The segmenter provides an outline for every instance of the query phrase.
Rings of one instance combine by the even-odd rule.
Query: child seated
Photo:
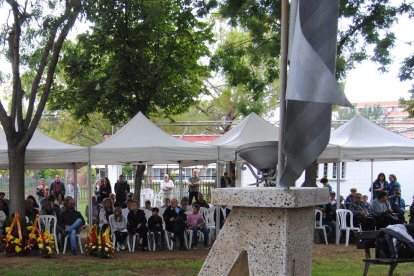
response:
[[[156,208],[152,208],[152,216],[149,217],[148,221],[148,225],[149,231],[154,233],[154,236],[157,249],[159,250],[163,249],[164,241],[164,236],[163,225],[161,216],[159,216],[159,209],[155,207]]]

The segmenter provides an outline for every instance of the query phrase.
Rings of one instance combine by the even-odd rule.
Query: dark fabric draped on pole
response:
[[[280,186],[285,187],[293,186],[306,167],[310,165],[322,152],[328,144],[330,133],[332,104],[347,106],[351,106],[337,82],[334,75],[336,56],[336,44],[338,13],[339,4],[337,0],[293,0],[291,3],[288,58],[289,62],[289,69],[286,94],[287,101],[284,128],[283,152],[285,156],[285,163],[280,180]]]

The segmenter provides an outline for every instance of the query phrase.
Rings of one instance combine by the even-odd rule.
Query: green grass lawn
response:
[[[0,275],[17,275],[15,276],[26,275],[34,276],[41,275],[72,275],[76,276],[85,275],[135,275],[139,274],[147,276],[154,275],[197,275],[207,254],[207,250],[201,249],[189,251],[137,252],[132,253],[126,252],[116,253],[115,258],[110,260],[91,257],[86,255],[82,256],[61,255],[57,256],[52,259],[43,259],[39,257],[4,257],[4,255],[0,255]],[[362,260],[364,256],[364,251],[356,249],[354,245],[347,247],[343,245],[338,246],[334,245],[318,245],[314,245],[312,271],[312,276],[335,276],[362,275],[364,267]],[[394,273],[395,276],[414,276],[414,263],[410,264],[399,264]],[[375,276],[388,275],[388,266],[372,265],[369,270],[369,275]]]

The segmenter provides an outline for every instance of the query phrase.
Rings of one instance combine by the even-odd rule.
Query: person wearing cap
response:
[[[401,193],[399,189],[397,188],[395,188],[393,192],[395,193],[393,195],[389,197],[389,202],[394,213],[396,213],[399,219],[400,223],[404,223],[405,219],[404,215],[405,209],[405,203],[404,199],[401,198]]]
[[[125,180],[123,175],[120,175],[118,180],[115,184],[114,189],[115,195],[116,193],[116,198],[115,205],[118,206],[122,206],[125,202],[127,198],[127,194],[130,192],[130,188],[128,183]]]
[[[320,183],[322,183],[324,187],[328,187],[330,193],[331,191],[332,193],[332,188],[328,181],[329,180],[325,177],[324,177],[320,179]]]
[[[40,181],[39,186],[37,186],[36,191],[36,193],[38,197],[39,203],[40,201],[41,200],[45,198],[45,196],[46,189],[48,190],[50,189],[47,189],[46,183],[44,178],[41,178]]]

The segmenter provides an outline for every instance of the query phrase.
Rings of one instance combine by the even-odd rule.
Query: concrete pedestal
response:
[[[212,191],[212,203],[219,205],[231,205],[233,208],[205,261],[199,275],[301,275],[311,275],[312,250],[314,227],[314,206],[325,203],[329,196],[327,188],[293,188],[289,189],[256,187],[258,188],[237,188],[217,189]]]

